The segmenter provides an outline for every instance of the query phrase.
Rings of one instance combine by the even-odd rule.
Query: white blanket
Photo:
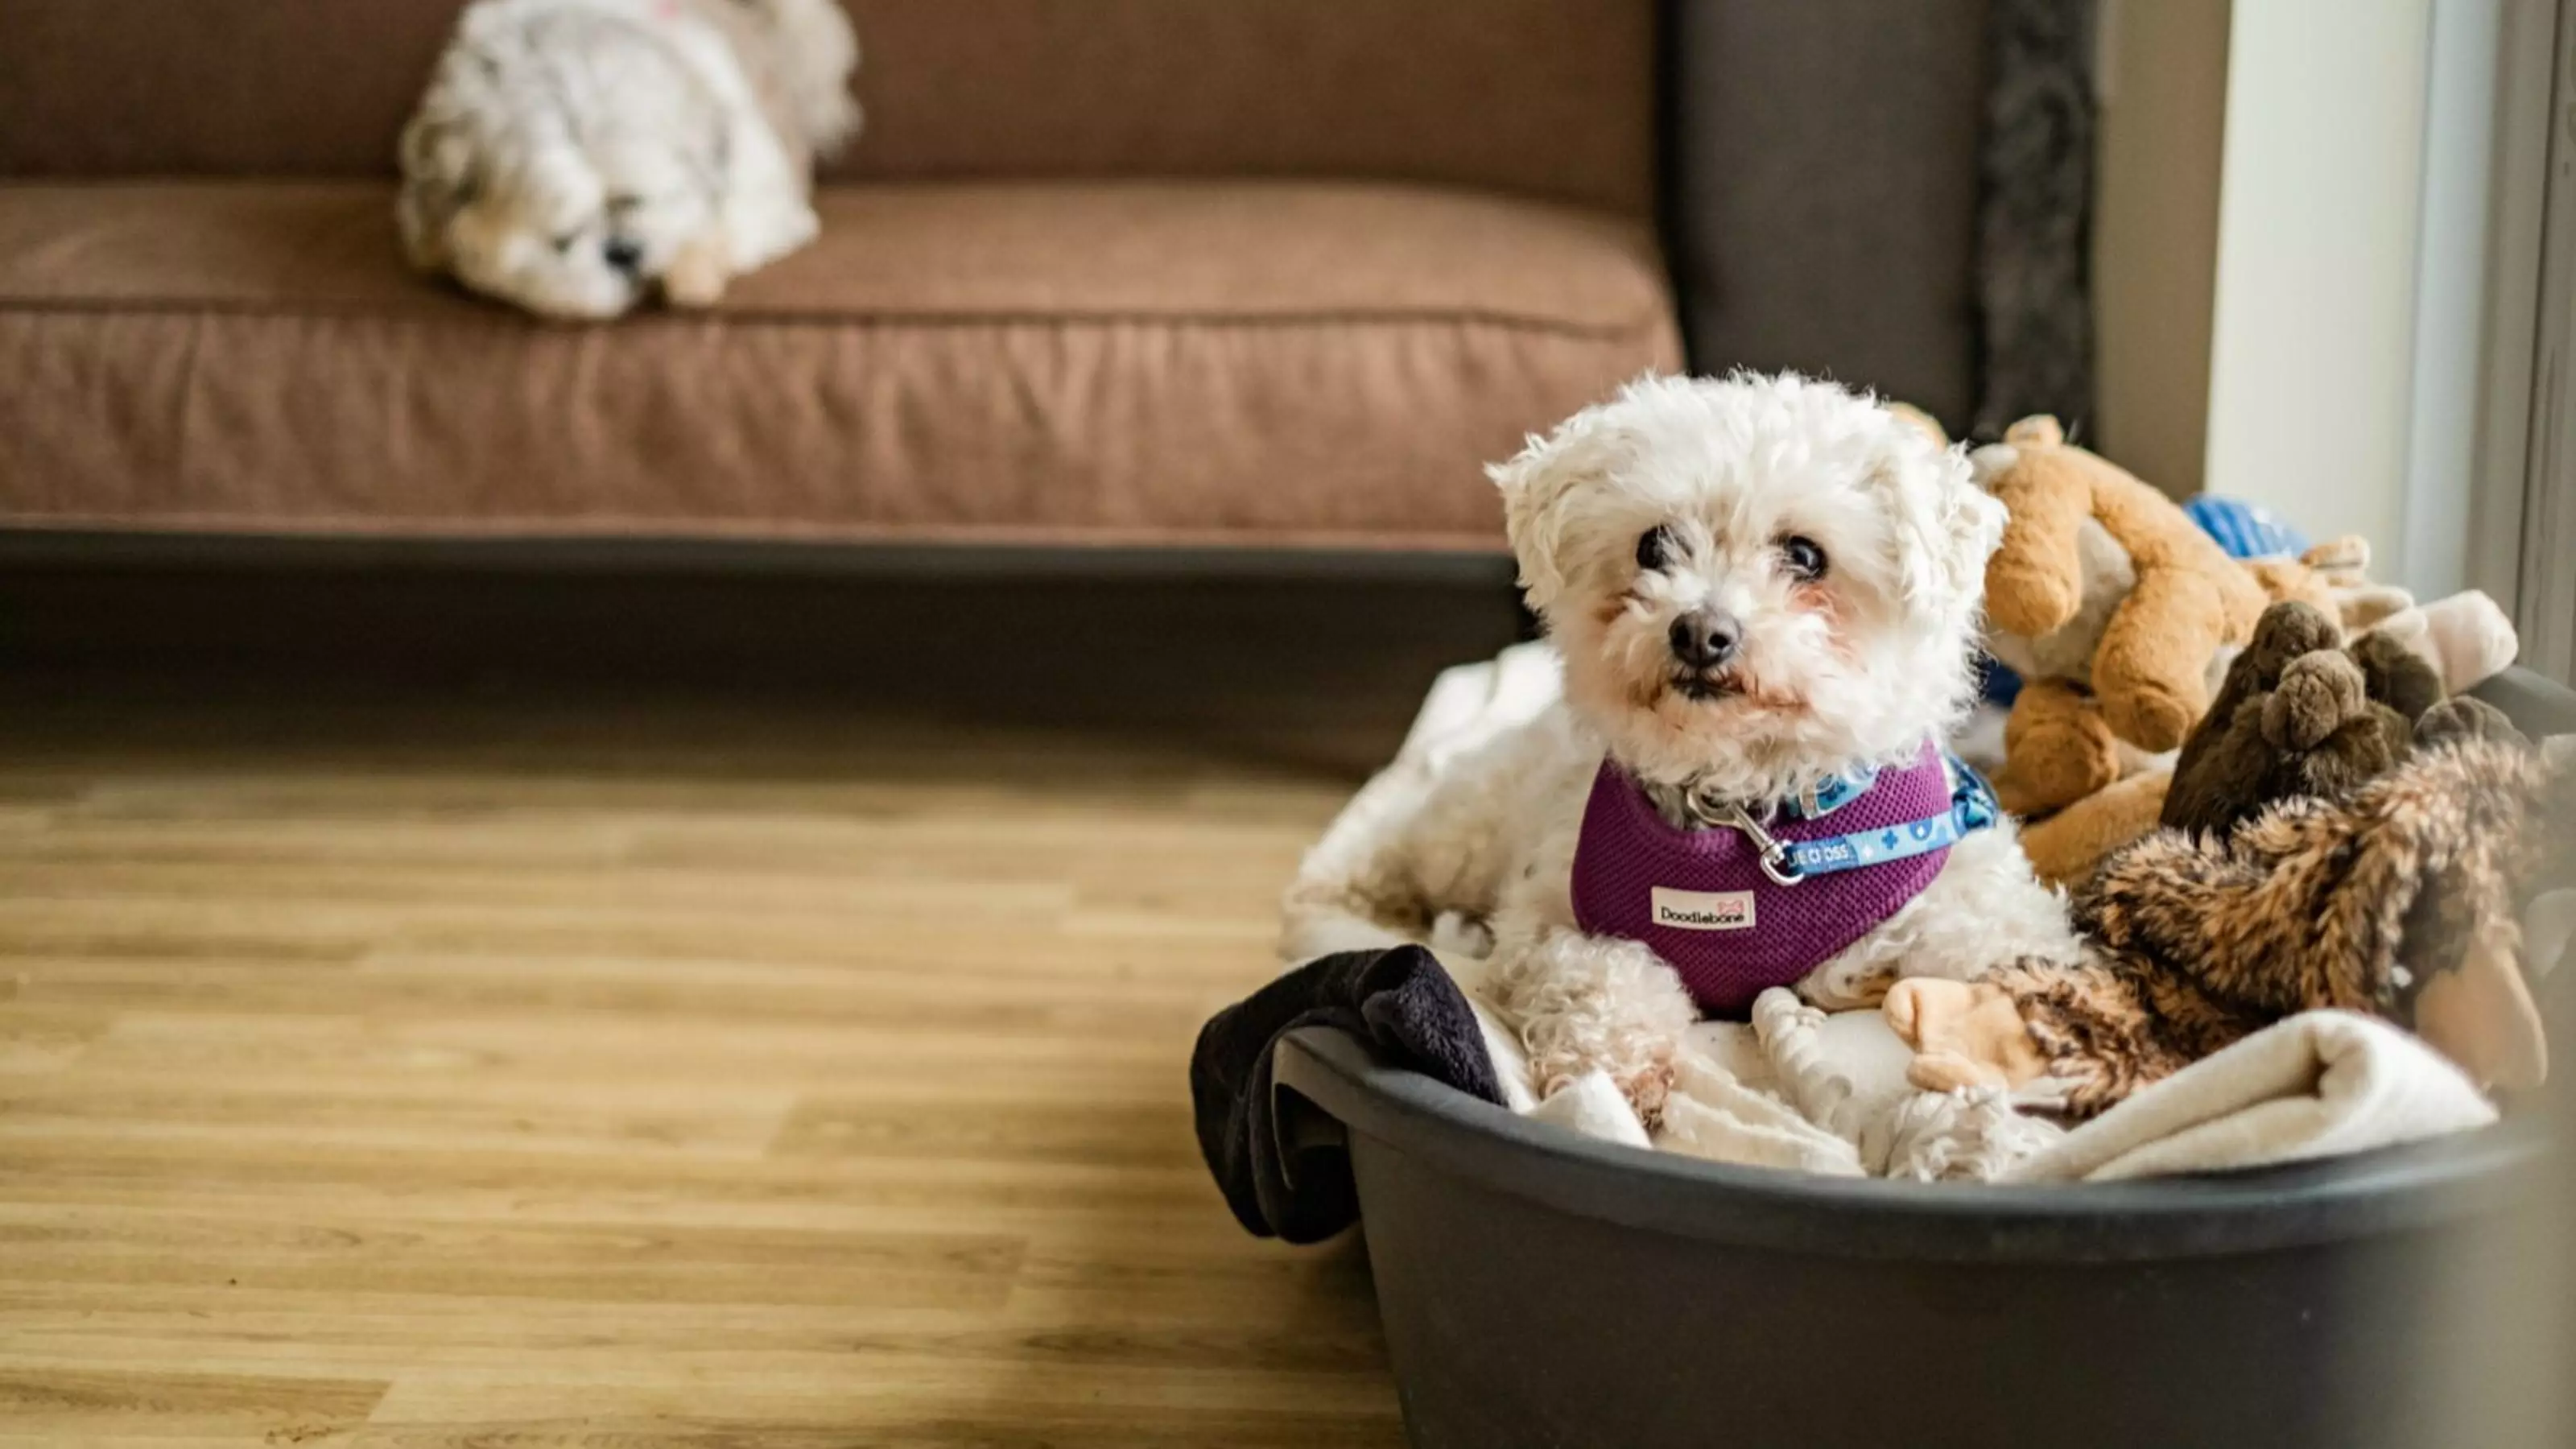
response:
[[[1705,1022],[1692,1032],[1659,1135],[1652,1140],[1608,1078],[1585,1079],[1541,1104],[1530,1089],[1522,1044],[1482,999],[1478,933],[1445,920],[1430,942],[1471,997],[1512,1109],[1596,1138],[1730,1162],[1851,1176],[2051,1182],[2209,1171],[2360,1151],[2490,1124],[2496,1111],[2461,1072],[2413,1036],[2376,1018],[2316,1011],[2283,1021],[2141,1092],[2102,1117],[2069,1131],[2045,1116],[2043,1095],[1918,1092],[1904,1081],[1910,1053],[1875,1010],[1826,1015],[1776,988],[1756,1002],[1752,1023]],[[1458,753],[1551,707],[1562,688],[1558,662],[1548,646],[1532,643],[1440,676],[1396,759],[1332,825],[1326,841],[1354,844],[1409,807]]]
[[[2414,1035],[2380,1019],[2342,1011],[2314,1011],[2285,1019],[2167,1078],[2017,1164],[2004,1176],[2019,1181],[2104,1180],[2218,1170],[2359,1152],[2487,1125],[2496,1119],[2496,1110],[2460,1070]]]

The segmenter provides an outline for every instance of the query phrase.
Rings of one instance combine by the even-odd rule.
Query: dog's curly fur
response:
[[[402,140],[399,221],[413,263],[545,316],[587,320],[618,316],[657,291],[677,305],[715,301],[730,280],[804,246],[819,228],[811,203],[811,163],[855,134],[860,115],[847,87],[857,61],[857,38],[835,0],[481,0],[466,11]]]
[[[1365,945],[1453,913],[1491,923],[1490,993],[1526,1040],[1542,1094],[1598,1069],[1618,1081],[1650,1121],[1658,1113],[1694,1005],[1673,969],[1637,941],[1585,936],[1575,925],[1569,887],[1584,798],[1604,754],[1648,786],[1718,793],[1762,811],[1841,770],[1903,764],[1961,717],[1974,692],[1970,659],[1985,561],[2002,534],[2002,508],[1973,485],[1965,455],[1869,398],[1821,381],[1740,374],[1724,380],[1642,379],[1494,469],[1526,595],[1563,659],[1566,697],[1560,706],[1463,757],[1346,859],[1311,859],[1287,901],[1289,954]],[[2071,961],[2079,954],[2060,898],[2035,882],[2008,823],[1962,840],[1930,887],[1800,985],[1806,999],[1829,1008],[1869,1006],[1902,975],[1970,976],[2022,956]],[[1742,626],[1741,647],[1723,667],[1690,669],[1670,643],[1675,621],[1703,609],[1722,609]],[[1811,579],[1789,565],[1789,539],[1821,546],[1825,572]],[[1651,564],[1641,540],[1663,530]]]

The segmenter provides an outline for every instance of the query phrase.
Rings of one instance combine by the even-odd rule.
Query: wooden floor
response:
[[[1199,1021],[1267,977],[1275,893],[1445,652],[1491,641],[1493,614],[1391,643],[1382,614],[1210,606],[1170,644],[1180,596],[1058,609],[1048,663],[1001,666],[987,622],[791,689],[416,672],[382,657],[358,684],[337,668],[81,656],[57,614],[0,687],[0,1445],[482,1446],[1360,1446],[1402,1442],[1361,1249],[1258,1243],[1231,1221],[1195,1156],[1182,1070]],[[239,618],[221,587],[166,615]],[[1224,667],[1249,647],[1272,667]]]

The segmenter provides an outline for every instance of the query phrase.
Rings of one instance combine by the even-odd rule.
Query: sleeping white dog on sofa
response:
[[[712,304],[730,281],[804,246],[819,230],[811,199],[813,162],[855,134],[860,113],[848,90],[859,52],[850,22],[834,0],[477,0],[466,12],[401,143],[400,227],[414,264],[544,316],[572,319],[615,318],[657,292],[677,306]]]

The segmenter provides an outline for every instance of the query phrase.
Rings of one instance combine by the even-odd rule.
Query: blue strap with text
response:
[[[1945,754],[1944,758],[1953,786],[1951,808],[1943,814],[1882,829],[1798,842],[1783,842],[1791,868],[1800,875],[1826,874],[1910,858],[1953,845],[1969,833],[1992,826],[2000,813],[1991,787],[1979,773],[1955,756]]]

